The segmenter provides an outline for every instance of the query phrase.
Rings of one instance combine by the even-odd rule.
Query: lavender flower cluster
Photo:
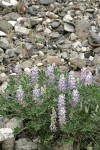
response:
[[[64,75],[65,74],[61,74],[58,83],[58,90],[59,94],[58,101],[57,110],[57,114],[54,108],[52,109],[51,118],[51,123],[50,127],[51,131],[55,132],[57,127],[56,128],[56,124],[57,116],[58,114],[59,126],[61,129],[64,124],[65,124],[67,120],[66,105],[66,99],[65,94],[69,89],[72,93],[72,107],[75,107],[80,101],[80,95],[77,89],[77,81],[75,76],[75,72],[74,71],[70,71],[68,75],[68,82],[67,80]],[[39,72],[38,67],[34,67],[31,72],[31,79],[34,86],[33,93],[33,100],[37,103],[41,94],[46,93],[46,84],[44,89],[42,86],[40,89],[38,84]],[[80,77],[80,81],[84,83],[86,85],[91,85],[93,83],[93,79],[92,74],[91,72],[87,72],[86,68],[84,66],[81,70]],[[56,79],[54,71],[54,67],[52,66],[48,66],[46,72],[45,70],[45,75],[48,79],[48,84],[54,84]],[[20,86],[16,92],[16,97],[19,102],[22,102],[24,100],[25,96],[24,92],[21,86]],[[22,73],[21,66],[17,65],[15,68],[15,72],[18,74],[20,74]]]

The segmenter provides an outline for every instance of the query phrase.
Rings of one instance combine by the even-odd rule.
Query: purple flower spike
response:
[[[65,92],[66,90],[66,81],[64,76],[63,73],[60,77],[58,84],[58,90],[61,92]]]
[[[37,68],[36,66],[32,68],[31,75],[32,83],[35,84],[38,82],[39,73],[38,66]]]
[[[75,89],[76,87],[76,79],[74,71],[70,71],[69,73],[68,80],[68,89]]]
[[[22,73],[22,66],[20,64],[16,64],[18,65],[15,65],[14,70],[15,73],[19,75],[23,74]]]
[[[85,67],[84,67],[81,69],[80,80],[85,81],[86,75],[87,75],[87,71]]]
[[[24,99],[24,92],[21,86],[17,89],[16,93],[16,97],[19,102],[22,102]]]
[[[33,100],[38,101],[38,100],[41,95],[41,90],[39,89],[37,84],[36,84],[34,89],[33,92]]]
[[[59,94],[58,103],[58,113],[59,123],[60,129],[66,122],[66,115],[65,102],[65,95],[61,94],[60,96]]]
[[[77,105],[80,101],[80,95],[77,89],[74,89],[72,93],[72,104],[73,106]]]
[[[48,83],[52,83],[53,84],[55,80],[54,67],[52,66],[48,66],[46,72],[46,77],[48,77],[49,78]]]
[[[93,77],[91,72],[89,72],[86,77],[85,80],[85,84],[87,85],[91,85],[93,82]]]

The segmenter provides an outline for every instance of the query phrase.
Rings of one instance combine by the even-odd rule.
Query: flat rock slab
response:
[[[55,1],[53,0],[39,0],[41,4],[47,5]]]

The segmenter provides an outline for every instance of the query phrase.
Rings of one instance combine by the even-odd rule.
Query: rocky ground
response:
[[[100,0],[25,0],[27,1],[21,0],[18,1],[14,0],[0,0],[0,94],[4,90],[7,85],[7,81],[9,77],[9,75],[13,73],[13,68],[16,63],[21,63],[23,68],[26,72],[30,70],[32,66],[36,65],[39,67],[45,67],[49,64],[54,64],[62,70],[66,70],[68,71],[72,69],[76,70],[76,75],[78,75],[78,71],[83,67],[87,67],[88,70],[92,72],[94,76],[94,80],[100,84],[100,23]]]

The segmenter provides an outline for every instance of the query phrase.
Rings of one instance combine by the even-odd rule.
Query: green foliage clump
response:
[[[96,146],[98,150],[100,149],[100,104],[100,87],[95,84],[89,85],[84,85],[82,82],[78,83],[77,89],[78,89],[80,96],[80,102],[76,105],[73,108],[72,101],[72,90],[68,90],[68,89],[63,93],[62,94],[64,94],[66,98],[66,123],[61,127],[59,127],[58,112],[58,98],[60,93],[58,89],[58,84],[59,78],[61,73],[57,70],[55,68],[55,76],[56,78],[54,83],[52,84],[48,84],[48,78],[45,74],[45,71],[41,70],[39,71],[38,86],[41,90],[43,92],[40,96],[38,100],[38,104],[34,99],[33,94],[33,90],[35,86],[31,81],[31,76],[23,73],[22,75],[15,77],[18,79],[12,78],[11,78],[8,84],[8,86],[4,93],[0,96],[0,115],[5,116],[9,118],[15,117],[19,118],[23,118],[24,126],[21,130],[21,128],[17,128],[15,129],[15,133],[16,135],[23,132],[27,132],[30,136],[32,138],[39,137],[38,145],[40,144],[43,148],[44,150],[46,147],[46,150],[52,147],[58,142],[62,143],[67,142],[72,142],[74,146],[75,144],[80,146],[80,149],[86,149],[89,144],[92,144],[92,146]],[[56,131],[50,131],[51,117],[53,107],[56,112],[57,116],[55,126],[56,124]],[[16,91],[19,87],[20,86],[21,86],[25,94],[24,98],[21,104],[16,97]],[[67,82],[67,73],[65,72],[64,74]]]

